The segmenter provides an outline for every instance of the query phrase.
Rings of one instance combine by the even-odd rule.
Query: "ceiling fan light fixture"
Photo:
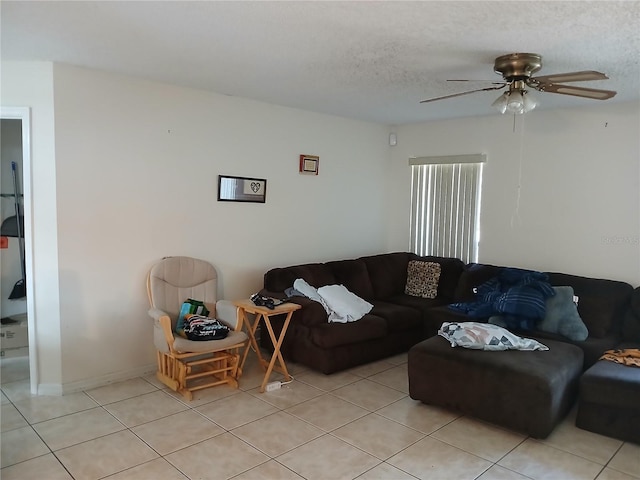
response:
[[[502,94],[493,102],[491,106],[497,109],[501,114],[508,113],[520,115],[532,111],[538,104],[537,99],[526,90],[522,89],[513,89]]]
[[[538,101],[534,95],[533,95],[529,92],[525,90],[525,91],[522,92],[523,100],[523,112],[521,113],[527,113],[531,111],[537,107],[538,103]]]
[[[509,92],[509,95],[506,108],[507,112],[515,114],[524,114],[524,99],[521,90],[514,90]]]
[[[510,93],[506,92],[502,94],[490,105],[495,108],[502,114],[506,112],[509,94]]]

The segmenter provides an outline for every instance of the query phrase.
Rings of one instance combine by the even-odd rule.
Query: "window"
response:
[[[478,261],[479,226],[482,168],[487,156],[482,154],[454,156],[410,158],[409,163],[412,169],[410,232],[410,250],[419,255],[431,255],[461,258],[465,263]]]

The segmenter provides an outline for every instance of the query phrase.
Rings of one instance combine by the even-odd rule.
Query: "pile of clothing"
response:
[[[545,273],[514,268],[505,268],[498,276],[482,284],[476,288],[476,300],[472,302],[453,303],[449,307],[454,310],[463,313],[473,318],[483,318],[500,317],[501,325],[508,329],[533,330],[537,322],[545,317],[546,309],[546,300],[555,295],[555,291],[548,281],[548,277]]]

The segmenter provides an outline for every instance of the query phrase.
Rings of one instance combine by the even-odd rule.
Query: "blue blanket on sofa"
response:
[[[555,295],[554,289],[548,282],[548,276],[544,273],[514,268],[505,268],[499,275],[477,287],[476,292],[476,300],[472,302],[455,303],[448,306],[452,309],[464,313],[473,318],[485,318],[499,315],[507,328],[530,330],[534,328],[537,321],[545,316],[545,300]]]

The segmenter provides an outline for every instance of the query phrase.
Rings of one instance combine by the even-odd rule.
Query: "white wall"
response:
[[[510,118],[497,115],[398,127],[398,147],[387,146],[387,127],[61,65],[3,62],[1,105],[32,107],[34,271],[40,382],[69,391],[129,375],[148,368],[154,361],[144,279],[149,267],[164,255],[191,255],[212,261],[220,272],[222,297],[241,298],[261,288],[263,274],[271,267],[408,249],[409,156],[487,152],[483,201],[480,261],[619,279],[640,285],[639,104],[607,104],[587,109],[532,112],[514,135]],[[268,179],[266,205],[216,202],[216,181],[218,173]],[[300,153],[320,155],[320,176],[298,175]],[[519,209],[516,205],[520,166],[522,170]]]
[[[25,198],[25,230],[32,233],[33,269],[27,261],[27,276],[32,275],[34,287],[33,297],[34,307],[29,319],[36,325],[35,332],[30,332],[30,337],[35,334],[38,346],[38,384],[41,391],[60,391],[62,378],[60,317],[58,270],[58,235],[56,201],[55,141],[53,93],[53,64],[46,62],[2,62],[1,77],[0,104],[4,107],[31,107],[31,154],[30,177],[24,176],[25,183],[30,179],[28,187],[34,192],[32,203]],[[28,167],[23,165],[23,172]]]
[[[393,149],[389,172],[389,192],[399,192],[388,207],[388,245],[390,250],[406,250],[408,243],[408,206],[410,202],[410,169],[407,158],[415,156],[486,153],[488,160],[484,170],[481,219],[480,262],[622,280],[640,286],[640,108],[638,103],[599,103],[590,108],[538,111],[517,118],[516,131],[513,133],[513,117],[496,115],[402,126],[398,129],[398,146]]]
[[[222,296],[232,299],[245,297],[261,288],[263,275],[270,267],[378,253],[384,249],[384,176],[388,153],[386,127],[235,98],[60,65],[54,65],[57,203],[59,238],[60,294],[64,385],[75,387],[90,378],[100,378],[155,362],[144,280],[149,267],[165,255],[188,255],[207,259],[216,265],[222,280]],[[217,202],[217,174],[267,178],[267,204]],[[319,176],[305,176],[298,173],[299,154],[320,155]]]

